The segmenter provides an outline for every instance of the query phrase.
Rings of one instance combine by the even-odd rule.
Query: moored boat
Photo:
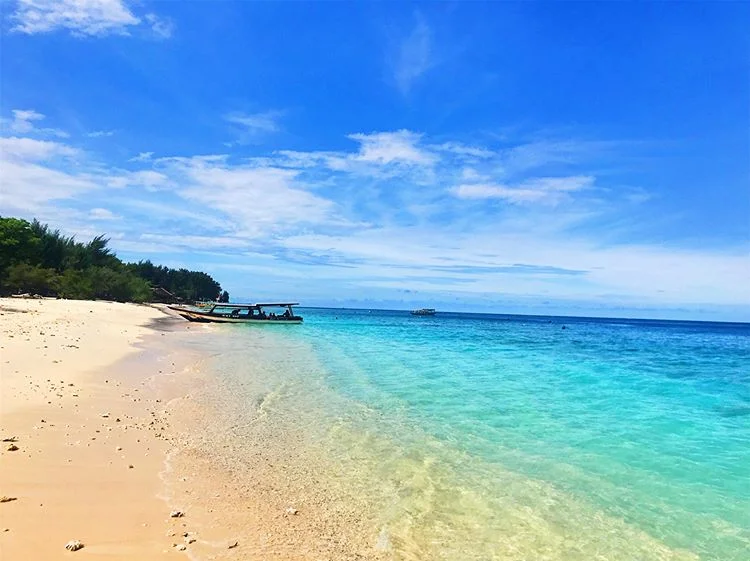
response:
[[[436,314],[436,310],[431,308],[423,308],[421,309],[412,310],[410,314],[417,316],[433,316]]]
[[[303,322],[303,318],[295,314],[293,307],[299,303],[272,303],[238,304],[216,303],[204,308],[180,306],[167,306],[185,319],[192,322],[216,323],[298,324]],[[286,310],[282,313],[267,312],[265,308],[282,308]]]

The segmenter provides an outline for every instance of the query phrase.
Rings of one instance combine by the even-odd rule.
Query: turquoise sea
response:
[[[342,490],[365,496],[372,505],[373,546],[397,559],[489,560],[493,559],[606,560],[693,559],[729,561],[750,559],[750,324],[538,317],[441,313],[433,317],[414,317],[403,311],[300,309],[306,320],[302,326],[220,326],[197,343],[215,351],[209,363],[224,391],[225,411],[240,442],[243,428],[259,423],[299,429],[304,436],[295,446],[325,451],[325,458],[337,467]]]

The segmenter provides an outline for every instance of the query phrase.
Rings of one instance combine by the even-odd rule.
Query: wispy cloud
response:
[[[349,135],[351,139],[358,141],[361,145],[359,153],[350,160],[385,165],[395,163],[422,165],[430,165],[436,162],[437,158],[427,150],[418,147],[422,135],[406,130],[400,130],[393,132],[385,132],[366,134],[361,133]]]
[[[34,123],[45,119],[45,115],[33,110],[21,110],[17,109],[12,111],[13,119],[2,119],[1,123],[3,132],[8,131],[12,133],[37,135],[42,136],[53,136],[61,138],[65,138],[69,137],[68,133],[59,129],[39,127]]]
[[[466,156],[478,159],[484,159],[491,158],[497,155],[496,152],[479,146],[472,146],[457,142],[447,142],[442,144],[433,146],[434,149],[455,154],[462,156]]]
[[[149,13],[144,16],[144,19],[150,27],[155,37],[159,39],[167,39],[171,37],[175,28],[174,23],[170,20],[159,16],[153,13]]]
[[[123,0],[18,0],[16,10],[10,17],[15,24],[12,31],[28,34],[46,33],[62,29],[67,30],[74,36],[86,36],[129,35],[132,29],[147,28],[158,38],[168,38],[172,32],[172,24],[151,12],[139,18]]]
[[[13,160],[34,161],[45,160],[55,157],[73,157],[80,153],[76,148],[54,141],[40,140],[23,137],[2,137],[0,140],[0,156],[6,160]]]
[[[333,220],[335,203],[309,192],[305,183],[299,180],[299,172],[265,165],[230,164],[227,157],[188,157],[163,160],[163,169],[179,184],[178,195],[206,209],[210,208],[230,218],[237,230],[242,231],[246,237],[255,238],[285,231],[293,227],[326,223]]]
[[[593,186],[594,178],[589,176],[574,176],[572,177],[545,177],[531,179],[518,185],[510,186],[498,184],[476,183],[461,184],[450,190],[456,197],[463,199],[502,199],[516,204],[529,203],[557,204],[572,192],[578,191]]]
[[[77,149],[58,142],[39,140],[29,138],[3,137],[0,141],[0,169],[2,169],[2,189],[0,189],[0,205],[4,214],[35,212],[56,203],[55,201],[69,199],[98,188],[97,180],[88,172],[76,170],[77,165],[75,161],[81,154]]]
[[[231,124],[237,136],[237,142],[241,144],[256,142],[266,135],[280,132],[282,129],[280,121],[286,112],[275,110],[268,111],[250,114],[241,112],[232,112],[224,115],[224,120]]]
[[[356,295],[418,292],[431,298],[485,298],[490,295],[521,299],[541,294],[550,299],[601,299],[602,304],[628,302],[733,305],[749,300],[750,262],[746,246],[720,250],[610,241],[611,224],[633,208],[635,193],[641,206],[649,206],[649,192],[634,185],[618,192],[605,176],[598,176],[597,151],[578,150],[580,139],[514,144],[507,138],[498,144],[470,145],[442,137],[439,141],[413,130],[353,132],[349,149],[314,151],[278,151],[240,160],[228,154],[188,154],[156,159],[147,151],[121,163],[104,163],[67,141],[34,138],[18,133],[0,138],[0,156],[3,173],[0,213],[51,219],[75,232],[100,232],[105,225],[115,248],[139,257],[165,251],[182,260],[197,252],[229,266],[261,271],[267,292],[281,292],[286,285],[300,298],[321,292]],[[36,112],[27,112],[18,122],[39,123]],[[239,273],[232,283],[247,288]],[[607,162],[615,147],[607,146]]]
[[[424,175],[429,173],[429,168],[438,162],[439,158],[430,148],[421,144],[422,134],[403,129],[396,131],[351,134],[347,137],[360,145],[356,152],[346,151],[323,151],[315,152],[283,151],[276,152],[280,159],[275,163],[285,167],[308,169],[322,167],[334,172],[349,173],[374,177],[391,177],[404,174],[411,175],[415,173]]]
[[[417,13],[416,17],[417,21],[410,33],[399,41],[389,61],[392,73],[392,78],[399,91],[404,95],[408,95],[417,81],[421,77],[435,65],[433,50],[433,32],[421,16]]]
[[[112,137],[115,133],[115,131],[109,130],[110,131],[104,130],[100,130],[98,131],[93,131],[87,134],[88,137],[93,138]]]
[[[133,157],[128,160],[130,162],[144,162],[149,161],[153,158],[154,152],[141,152],[134,157]]]
[[[130,172],[124,172],[117,174],[114,170],[106,177],[106,183],[108,187],[119,188],[131,187],[136,186],[143,187],[149,190],[155,190],[160,188],[164,188],[170,185],[170,178],[164,174],[154,170],[141,170]]]
[[[89,211],[89,218],[96,220],[116,220],[121,218],[109,210],[104,208],[94,208]]]

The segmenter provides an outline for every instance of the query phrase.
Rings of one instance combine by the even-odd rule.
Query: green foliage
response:
[[[128,301],[143,302],[150,299],[151,291],[149,284],[143,279],[130,272],[123,270],[116,270],[106,267],[93,267],[86,270],[91,279],[94,291],[94,297],[102,299],[121,301]]]
[[[7,271],[10,266],[16,263],[25,262],[36,262],[41,241],[27,221],[14,218],[4,218],[0,217],[0,275]]]
[[[44,268],[37,265],[31,265],[27,263],[17,263],[8,267],[7,274],[7,286],[12,290],[19,292],[25,292],[49,296],[57,294],[59,283],[58,275],[54,269]]]
[[[94,299],[95,295],[93,280],[88,272],[72,269],[67,269],[59,278],[59,296],[66,299],[87,300]]]
[[[200,300],[216,300],[221,294],[221,286],[211,277],[205,273],[183,269],[172,269],[161,266],[156,266],[149,260],[128,264],[127,269],[150,282],[152,286],[158,286],[185,300],[193,301]]]
[[[0,293],[25,292],[75,299],[92,299],[97,298],[121,301],[145,302],[152,299],[152,288],[160,287],[186,300],[216,300],[221,294],[221,286],[206,273],[181,269],[177,270],[154,265],[149,261],[125,264],[108,248],[109,239],[99,235],[84,245],[35,220],[31,223],[21,219],[0,217]]]

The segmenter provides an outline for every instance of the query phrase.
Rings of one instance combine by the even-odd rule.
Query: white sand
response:
[[[0,560],[52,560],[73,555],[99,559],[153,559],[175,554],[173,543],[180,542],[181,519],[169,519],[169,506],[157,496],[163,487],[160,477],[167,446],[150,423],[160,413],[155,397],[144,390],[146,377],[154,374],[159,365],[138,364],[138,371],[125,374],[112,365],[137,351],[136,342],[151,331],[143,325],[164,315],[160,310],[147,306],[83,301],[0,299],[0,438],[17,437],[17,451],[9,451],[10,442],[3,442],[0,451],[0,495],[17,499],[0,504]],[[75,554],[64,550],[65,543],[76,538],[86,546]]]

